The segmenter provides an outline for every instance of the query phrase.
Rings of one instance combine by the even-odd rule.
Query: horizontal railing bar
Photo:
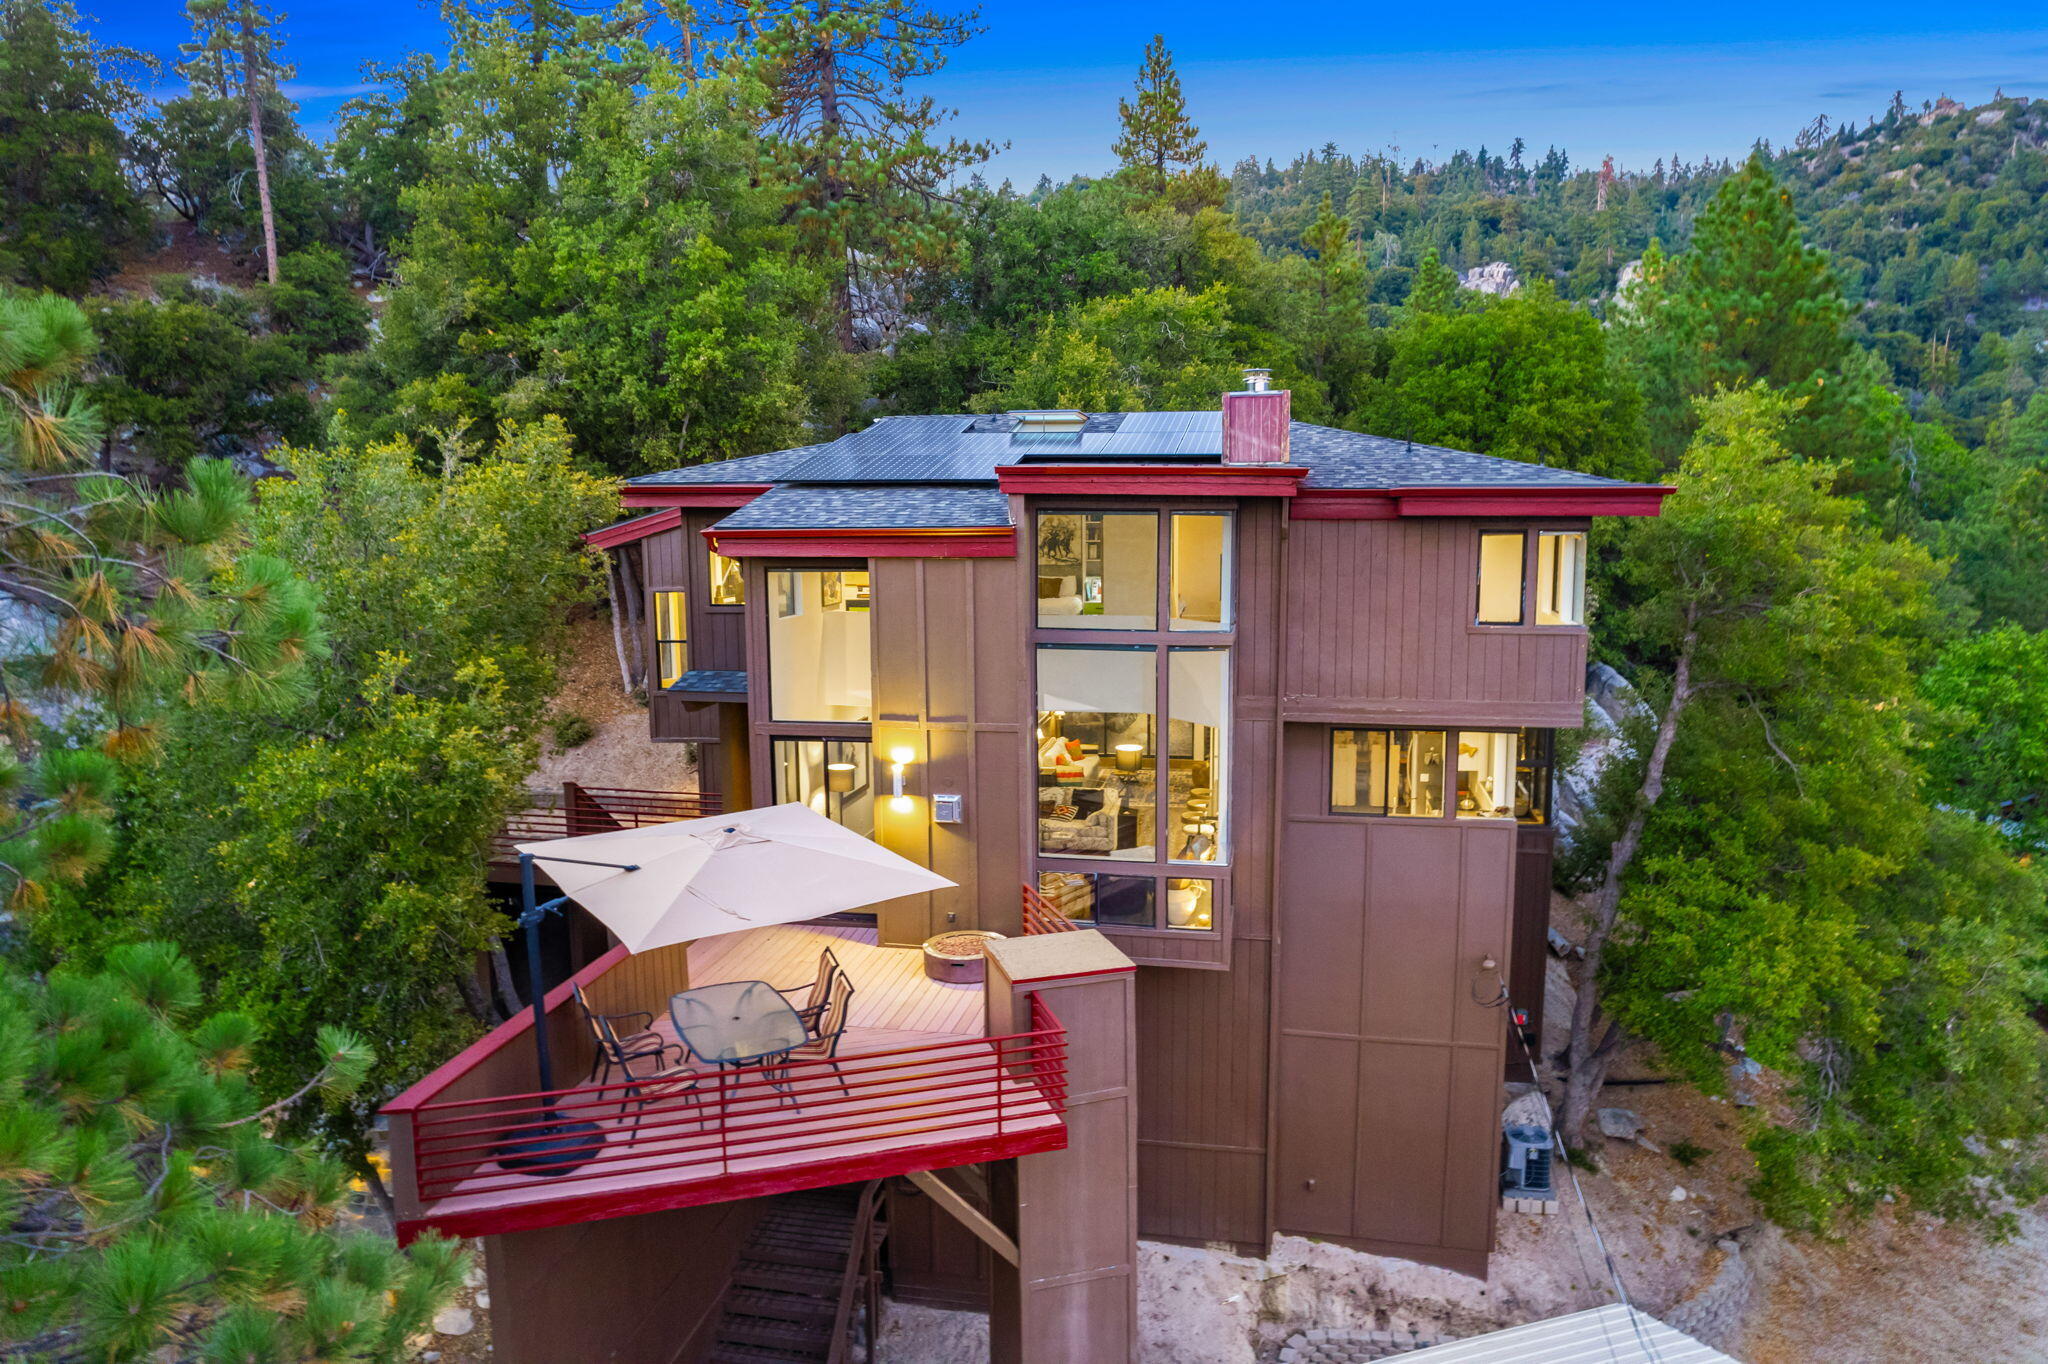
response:
[[[449,1128],[458,1123],[470,1123],[535,1114],[535,1123],[509,1125],[499,1122],[489,1129],[466,1129],[453,1135],[469,1135],[482,1130],[513,1131],[525,1126],[539,1127],[551,1125],[549,1115],[558,1115],[568,1110],[611,1106],[615,1104],[636,1102],[630,1092],[614,1098],[585,1098],[545,1104],[540,1106],[419,1122],[415,1124],[416,1134],[430,1128]],[[928,1076],[906,1077],[956,1083],[970,1078],[1007,1072],[1012,1078],[1024,1080],[1037,1062],[1065,1060],[1063,1053],[1027,1058],[1003,1058],[935,1071]],[[780,1082],[769,1080],[750,1084],[750,1092],[740,1097],[738,1103],[759,1102],[766,1108],[774,1108],[791,1090]],[[706,1093],[716,1093],[720,1088],[711,1074],[704,1077],[714,1082],[704,1088]],[[859,1073],[864,1076],[878,1075],[884,1070],[903,1069],[900,1065]],[[596,1094],[594,1089],[561,1092],[564,1096]],[[834,1080],[821,1079],[824,1088],[839,1088]],[[434,1138],[417,1134],[416,1141],[423,1144]],[[729,1085],[725,1087],[727,1098],[739,1086]],[[849,1088],[857,1087],[849,1076]]]
[[[991,1046],[996,1043],[1036,1043],[1057,1037],[1064,1041],[1063,1029],[1056,1033],[1050,1030],[1026,1032],[979,1038],[970,1037],[861,1054],[838,1059],[840,1066],[872,1059],[918,1054],[926,1055],[978,1045]],[[618,1081],[570,1090],[538,1091],[465,1100],[445,1101],[420,1105],[416,1111],[421,1113],[516,1100],[557,1098],[566,1095],[628,1088],[634,1081]],[[828,1069],[834,1062],[828,1059],[805,1059],[778,1064],[791,1069],[806,1067]],[[728,1081],[728,1085],[759,1084],[758,1080],[735,1078]],[[651,1077],[643,1077],[638,1083],[647,1083]],[[698,1074],[715,1075],[714,1070]]]
[[[906,1088],[858,1093],[832,1093],[810,1096],[811,1111],[796,1110],[783,1119],[771,1105],[754,1114],[772,1120],[733,1124],[728,1113],[724,1129],[731,1139],[744,1139],[750,1134],[773,1131],[791,1131],[805,1123],[837,1123],[843,1128],[860,1126],[863,1119],[875,1119],[907,1109],[967,1101],[958,1086],[944,1092],[931,1089]],[[457,1145],[441,1140],[416,1141],[417,1154],[441,1156],[471,1150],[492,1150],[529,1132],[535,1137],[557,1124],[542,1121],[490,1129],[479,1129],[452,1134],[457,1137],[490,1136],[495,1140]],[[693,1115],[702,1123],[710,1095],[702,1102],[651,1104],[639,1110],[630,1121],[620,1114],[607,1119],[625,1128],[642,1129],[646,1115]],[[992,1077],[975,1082],[974,1101],[993,1100],[998,1089],[1006,1087],[1025,1091],[1035,1085],[1031,1078]],[[875,1101],[922,1094],[931,1097],[893,1104]],[[419,1170],[452,1168],[452,1164],[429,1165],[421,1162]],[[821,1107],[845,1111],[820,1114]]]

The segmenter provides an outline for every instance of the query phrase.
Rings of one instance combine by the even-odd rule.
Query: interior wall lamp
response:
[[[915,750],[907,746],[897,746],[890,750],[892,786],[891,810],[900,814],[910,813],[914,808],[914,801],[905,791],[905,779],[906,769],[916,758]]]

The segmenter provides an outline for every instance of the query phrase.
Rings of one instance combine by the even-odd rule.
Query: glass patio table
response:
[[[680,1039],[694,1056],[719,1068],[722,1089],[726,1074],[749,1065],[767,1065],[808,1040],[808,1033],[800,1016],[783,995],[765,981],[754,980],[719,983],[677,993],[670,1000],[670,1014]]]

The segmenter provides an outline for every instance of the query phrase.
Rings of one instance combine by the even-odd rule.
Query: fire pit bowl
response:
[[[985,947],[988,940],[1003,938],[1004,934],[981,930],[949,930],[927,939],[922,945],[925,974],[931,979],[945,983],[984,983],[986,970]]]

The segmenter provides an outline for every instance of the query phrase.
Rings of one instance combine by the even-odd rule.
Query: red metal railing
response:
[[[515,844],[611,831],[718,814],[724,808],[721,794],[694,792],[679,793],[588,786],[565,781],[559,800],[553,803],[540,799],[510,816],[493,841],[493,860],[509,860],[517,856]]]
[[[1027,935],[1072,931],[1080,931],[1083,926],[1065,916],[1055,905],[1028,883],[1021,886],[1023,932]]]
[[[1064,1114],[1067,1089],[1065,1029],[1035,993],[1029,1031],[988,1038],[966,1038],[848,1056],[787,1061],[765,1069],[697,1074],[693,1081],[624,1080],[574,1089],[417,1105],[413,1110],[413,1153],[419,1198],[429,1216],[437,1199],[558,1189],[624,1176],[657,1183],[750,1173],[851,1154],[977,1136],[993,1138],[1038,1129]],[[582,1136],[560,1174],[530,1175],[498,1164],[498,1155],[527,1156],[563,1121],[597,1124],[600,1133]]]

